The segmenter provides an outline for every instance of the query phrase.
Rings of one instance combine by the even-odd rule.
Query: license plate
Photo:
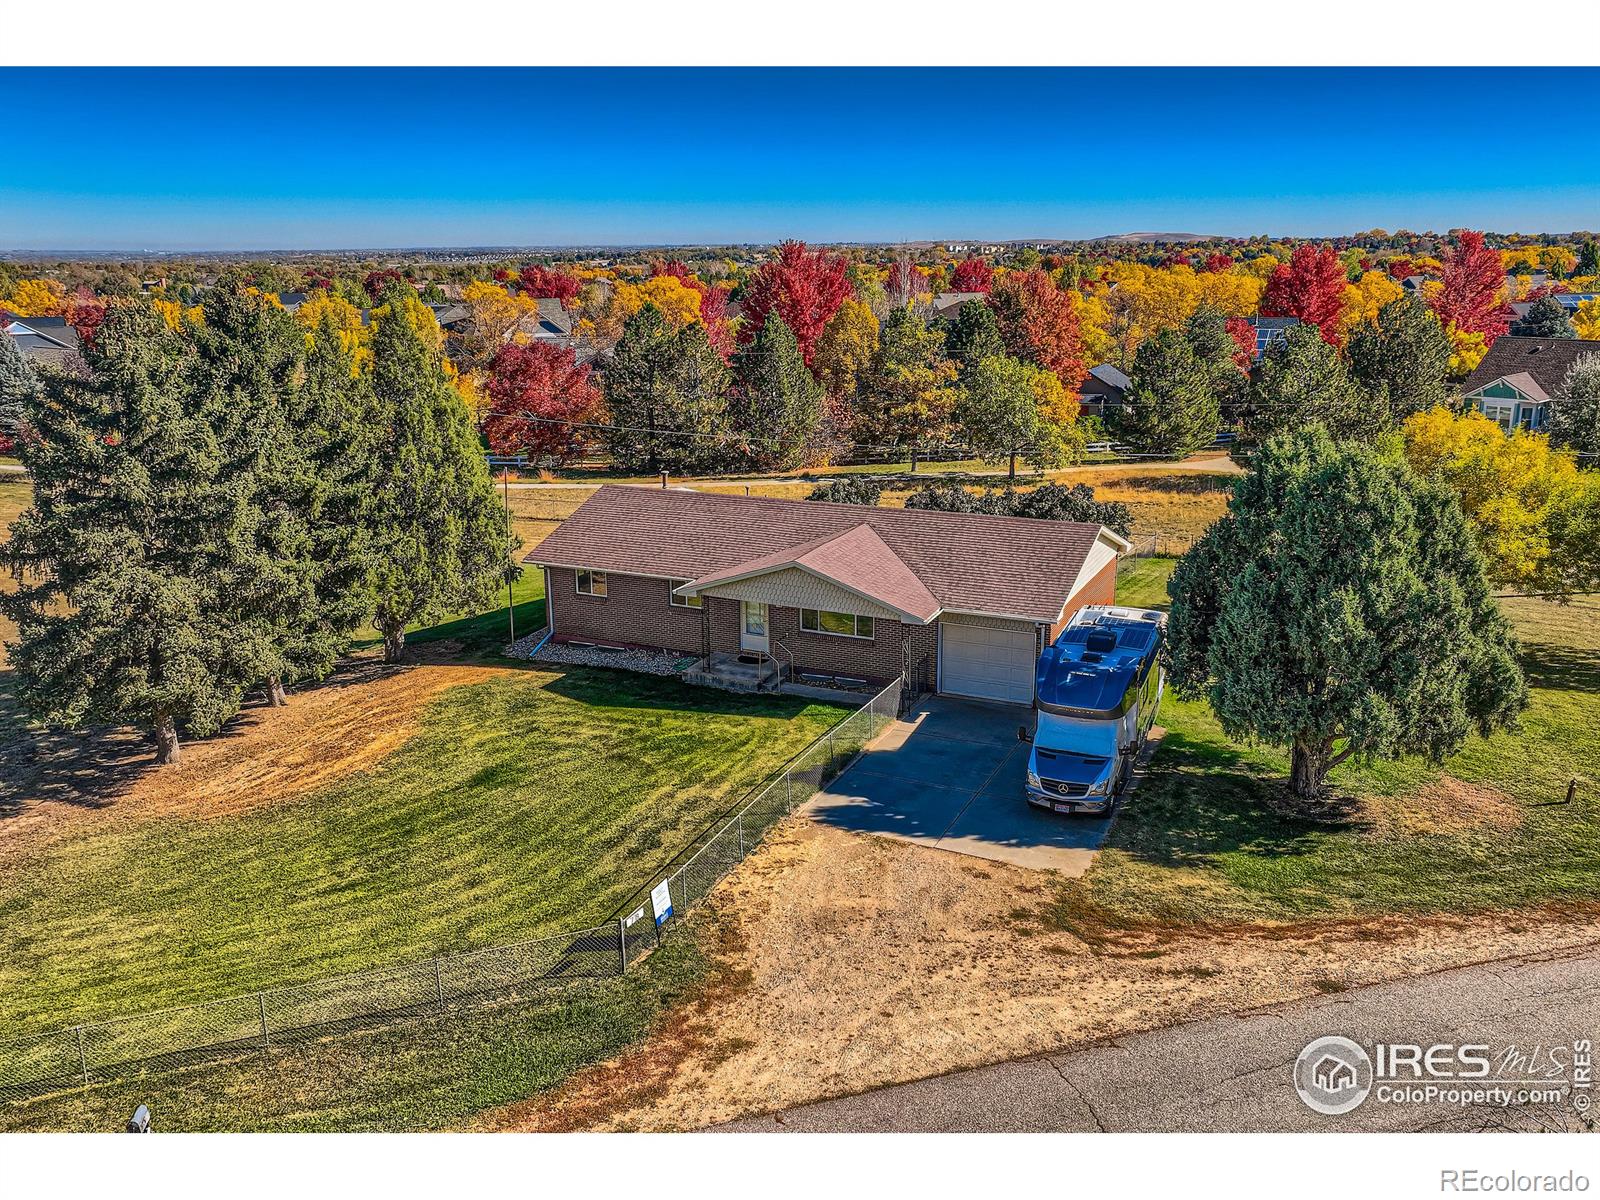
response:
[[[1069,813],[1073,811],[1075,806],[1069,803],[1057,802],[1053,805],[1054,811],[1061,813]]]

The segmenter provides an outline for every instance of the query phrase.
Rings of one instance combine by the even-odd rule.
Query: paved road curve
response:
[[[741,1131],[930,1131],[945,1132],[1146,1131],[1280,1131],[1579,1128],[1566,1104],[1533,1106],[1508,1113],[1457,1106],[1367,1102],[1344,1117],[1321,1116],[1300,1103],[1290,1079],[1293,1062],[1306,1043],[1325,1034],[1344,1034],[1369,1047],[1375,1042],[1478,1042],[1493,1046],[1546,1047],[1600,1035],[1600,942],[1578,949],[1475,966],[1346,992],[1253,1013],[1196,1021],[1055,1055],[998,1064],[736,1122],[722,1129]]]

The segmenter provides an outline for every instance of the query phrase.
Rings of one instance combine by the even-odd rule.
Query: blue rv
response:
[[[1029,803],[1058,813],[1107,813],[1113,811],[1156,716],[1164,685],[1160,656],[1166,617],[1159,611],[1110,606],[1088,606],[1074,613],[1055,641],[1039,657],[1036,674],[1037,720],[1027,774],[1026,795]]]

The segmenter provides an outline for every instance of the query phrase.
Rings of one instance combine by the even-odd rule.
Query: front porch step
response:
[[[710,686],[738,692],[756,692],[775,690],[781,682],[786,672],[769,657],[762,658],[757,662],[741,662],[737,653],[722,651],[712,653],[709,657],[698,662],[686,672],[684,677],[687,682],[703,686]]]

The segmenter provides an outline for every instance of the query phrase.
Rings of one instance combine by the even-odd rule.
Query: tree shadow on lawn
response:
[[[5,822],[45,804],[61,804],[84,809],[103,809],[115,803],[138,781],[157,770],[152,739],[134,727],[102,725],[70,730],[49,729],[32,722],[17,704],[15,671],[0,671],[0,833],[5,833]],[[367,683],[402,669],[372,657],[343,659],[326,680],[291,690],[291,697],[323,688]],[[247,695],[239,713],[212,737],[197,739],[180,729],[185,746],[198,741],[212,743],[240,735],[267,706],[263,695]]]
[[[1529,687],[1600,694],[1600,654],[1593,650],[1579,650],[1563,644],[1524,639],[1520,649],[1520,661]]]
[[[1139,861],[1167,868],[1207,867],[1219,856],[1237,853],[1275,857],[1311,853],[1331,828],[1326,824],[1285,816],[1267,803],[1268,793],[1283,786],[1282,778],[1266,775],[1241,752],[1171,731],[1163,741],[1152,773],[1138,788],[1114,827],[1108,844]]]

